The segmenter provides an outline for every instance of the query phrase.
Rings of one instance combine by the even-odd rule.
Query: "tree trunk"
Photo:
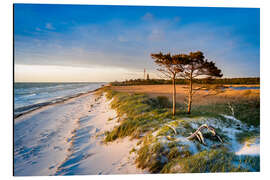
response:
[[[192,89],[193,91],[192,82],[192,78],[190,78],[189,90],[188,101],[188,108],[187,112],[189,115],[191,111],[192,99]]]
[[[173,88],[173,113],[172,111],[173,116],[175,116],[176,106],[176,92],[175,81],[175,77],[172,78]]]

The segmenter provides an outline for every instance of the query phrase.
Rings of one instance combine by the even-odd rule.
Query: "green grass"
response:
[[[108,99],[113,99],[110,106],[116,110],[119,118],[121,118],[120,125],[116,126],[113,130],[105,133],[105,142],[113,141],[119,138],[129,136],[133,138],[140,138],[138,148],[131,151],[137,154],[136,162],[139,168],[146,169],[150,172],[155,173],[195,172],[234,172],[254,170],[258,172],[259,166],[259,157],[239,157],[229,152],[222,145],[208,150],[204,150],[202,145],[198,142],[194,142],[200,152],[196,154],[190,153],[189,145],[179,142],[175,136],[174,132],[167,124],[176,128],[177,134],[186,137],[196,129],[192,128],[190,123],[195,120],[198,125],[205,122],[200,117],[217,119],[223,122],[225,126],[230,126],[230,121],[219,114],[225,114],[230,115],[231,113],[227,103],[221,104],[214,104],[194,106],[191,114],[186,114],[182,104],[178,104],[175,117],[172,116],[171,105],[168,99],[164,97],[151,98],[144,94],[119,92],[113,91],[109,88],[103,88]],[[259,126],[259,103],[239,101],[239,103],[233,103],[232,105],[235,111],[235,117],[249,125]],[[259,134],[254,132],[244,132],[237,134],[238,141],[244,141],[248,138],[251,138]],[[223,135],[221,129],[215,129],[225,142],[227,137]],[[216,140],[209,134],[205,134],[205,138],[211,139],[214,143]],[[153,132],[157,132],[156,136],[151,135]],[[242,115],[242,111],[247,114]],[[249,166],[247,170],[246,163]]]
[[[170,110],[170,108],[165,106],[168,103],[163,98],[157,99],[152,99],[147,97],[146,95],[140,94],[117,93],[113,91],[107,89],[107,98],[111,99],[113,96],[113,100],[111,104],[112,108],[116,109],[118,116],[127,117],[122,120],[120,125],[115,128],[110,132],[107,132],[105,141],[112,141],[116,139],[121,137],[130,136],[134,138],[138,138],[144,133],[159,127],[159,125],[165,122],[172,117]]]
[[[248,170],[241,166],[241,161],[234,154],[230,153],[225,149],[216,149],[208,151],[203,151],[196,154],[195,155],[184,158],[178,158],[171,162],[167,164],[164,168],[162,172],[167,173],[195,173],[216,172],[244,172],[248,171]]]
[[[243,143],[249,141],[251,141],[256,138],[260,136],[258,135],[260,135],[258,131],[243,131],[243,132],[236,134],[238,142]]]
[[[236,102],[231,102],[231,104],[234,109],[234,116],[241,121],[249,125],[254,125],[252,126],[258,127],[260,124],[260,104],[259,100],[238,100],[236,104]],[[197,116],[201,115],[206,116],[213,116],[221,114],[233,115],[227,103],[220,103],[218,104],[211,104],[207,105],[193,106],[192,112],[191,116]]]
[[[260,104],[259,99],[257,100],[242,101],[236,104],[235,102],[233,105],[235,109],[235,117],[243,122],[244,122],[249,125],[258,126],[260,125]]]
[[[138,155],[136,161],[138,165],[138,167],[143,169],[147,168],[151,173],[158,173],[162,172],[164,167],[170,162],[175,159],[175,158],[180,157],[184,158],[190,156],[191,154],[186,146],[178,144],[179,143],[173,142],[167,143],[165,144],[158,141],[151,136],[148,136],[144,138],[143,146],[137,151]]]

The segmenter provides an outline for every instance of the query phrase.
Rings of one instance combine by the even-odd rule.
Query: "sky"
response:
[[[260,10],[256,8],[230,8],[184,7],[132,6],[105,6],[83,5],[59,5],[37,4],[14,4],[14,46],[15,82],[107,82],[138,78],[143,78],[144,67],[151,78],[160,78],[157,68],[150,56],[151,53],[186,53],[201,50],[207,59],[214,61],[221,70],[225,77],[259,77],[260,73]]]

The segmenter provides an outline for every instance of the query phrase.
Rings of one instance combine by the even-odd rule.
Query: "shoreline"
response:
[[[102,87],[98,88],[97,89],[82,93],[78,93],[78,94],[61,98],[55,99],[54,100],[41,103],[37,104],[30,105],[30,107],[29,106],[26,106],[18,108],[17,109],[24,108],[25,108],[29,107],[29,108],[33,107],[35,108],[33,109],[31,109],[27,111],[27,110],[24,112],[16,114],[15,111],[16,110],[14,107],[13,110],[13,119],[15,120],[20,117],[30,113],[38,110],[44,107],[49,106],[55,105],[61,103],[63,103],[72,99],[75,98],[92,93],[93,93],[101,89]]]
[[[193,132],[199,124],[204,123],[221,128],[223,135],[229,137],[230,141],[228,147],[235,154],[234,157],[239,158],[242,156],[251,158],[255,163],[259,162],[260,155],[258,153],[260,144],[256,132],[251,140],[246,140],[247,135],[242,133],[246,131],[252,132],[259,129],[241,122],[230,114],[218,112],[212,112],[209,117],[204,115],[206,109],[200,109],[195,117],[192,116],[188,117],[178,114],[176,119],[171,119],[169,111],[171,109],[164,104],[163,110],[159,112],[155,111],[155,105],[146,104],[150,102],[155,103],[157,101],[149,101],[146,99],[155,97],[135,93],[146,89],[139,89],[143,86],[124,87],[124,92],[120,89],[118,93],[112,93],[111,89],[120,88],[111,86],[95,94],[101,88],[69,98],[63,101],[44,106],[22,115],[14,119],[14,176],[59,175],[81,175],[114,174],[138,174],[142,173],[146,174],[156,172],[147,168],[154,166],[160,167],[157,160],[152,162],[148,165],[144,166],[144,155],[151,159],[154,154],[145,154],[143,153],[155,151],[151,147],[157,142],[163,144],[165,148],[171,143],[175,143],[178,148],[172,146],[170,151],[162,153],[160,157],[162,161],[167,158],[167,162],[173,162],[170,158],[174,156],[165,154],[171,151],[181,153],[180,149],[187,149],[191,155],[185,158],[196,158],[201,155],[200,149],[207,148],[211,154],[216,152],[210,148],[216,142],[209,139],[206,140],[210,147],[205,147],[193,141],[186,141],[186,135],[182,134],[174,135],[166,125],[168,124],[176,129],[182,129],[183,133]],[[137,125],[138,130],[131,131],[133,126],[132,121],[128,122],[128,118],[123,113],[132,118],[143,113],[148,112],[145,117],[145,124]],[[146,91],[156,91],[165,90],[168,94],[170,90],[167,86],[161,85],[159,89],[151,89],[147,86]],[[229,90],[224,92],[231,97],[240,95],[238,90]],[[150,142],[151,146],[142,143],[152,134],[156,141]],[[251,94],[256,98],[260,97],[253,92],[261,92],[258,90],[251,90]],[[170,168],[161,172],[174,172],[174,168]],[[234,123],[233,127],[228,128],[226,124],[229,122]],[[237,139],[239,132],[242,137],[242,143]],[[151,124],[150,129],[139,129],[148,127],[149,122]],[[237,129],[239,126],[244,129],[241,132]],[[250,171],[258,171],[258,166]],[[233,167],[230,163],[223,166]],[[149,106],[149,112],[143,109]],[[189,124],[187,127],[180,124],[185,123]],[[152,129],[156,125],[156,130],[152,133]],[[148,135],[139,132],[151,132]],[[152,121],[154,113],[156,121]],[[141,120],[140,119],[132,119],[136,122]],[[146,151],[141,151],[145,148],[150,148]],[[219,94],[212,97],[219,97]],[[118,99],[118,95],[123,98]],[[249,97],[245,95],[241,98]],[[191,149],[187,148],[190,144]],[[121,107],[115,107],[116,104]],[[228,153],[220,151],[219,153]],[[178,141],[183,143],[177,144]],[[207,99],[211,99],[210,95]],[[252,148],[248,147],[252,144]],[[177,163],[173,166],[177,167]]]
[[[71,99],[79,97],[83,95],[84,95],[95,92],[99,90],[103,87],[110,86],[109,83],[98,88],[97,89],[82,93],[78,93],[78,94],[65,97],[59,98],[53,100],[31,105],[18,108],[17,107],[17,111],[19,109],[29,108],[29,110],[25,110],[25,112],[23,111],[16,114],[15,111],[14,104],[13,107],[13,119],[16,120],[17,118],[29,113],[33,112],[47,106],[56,105],[54,104],[62,103]],[[137,87],[145,87],[150,86],[154,87],[165,86],[170,86],[166,84],[162,84],[160,85],[138,85],[120,86],[112,86],[115,87],[125,88],[132,87],[130,88]],[[225,84],[227,85],[222,85],[227,88],[234,87],[260,87],[260,84],[253,84],[255,85],[248,84],[244,85],[240,84],[239,85],[233,84],[229,85]],[[175,85],[182,88],[186,86],[187,85]],[[229,89],[232,90],[234,89]]]
[[[67,175],[114,174],[131,174],[148,173],[137,168],[134,162],[134,157],[129,151],[136,145],[137,141],[126,138],[110,143],[103,143],[104,133],[115,127],[118,123],[116,111],[110,108],[110,101],[107,100],[104,94],[97,98],[93,91],[70,99],[64,102],[46,106],[17,118],[14,125],[14,176],[59,175]]]

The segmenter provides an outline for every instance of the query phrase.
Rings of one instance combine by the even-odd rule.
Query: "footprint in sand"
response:
[[[54,149],[60,151],[62,151],[62,148],[59,146],[54,146]]]
[[[123,166],[127,165],[127,162],[126,162],[122,164],[121,163],[121,167],[125,167]]]
[[[54,168],[56,166],[54,165],[50,166],[48,169],[50,170]]]

